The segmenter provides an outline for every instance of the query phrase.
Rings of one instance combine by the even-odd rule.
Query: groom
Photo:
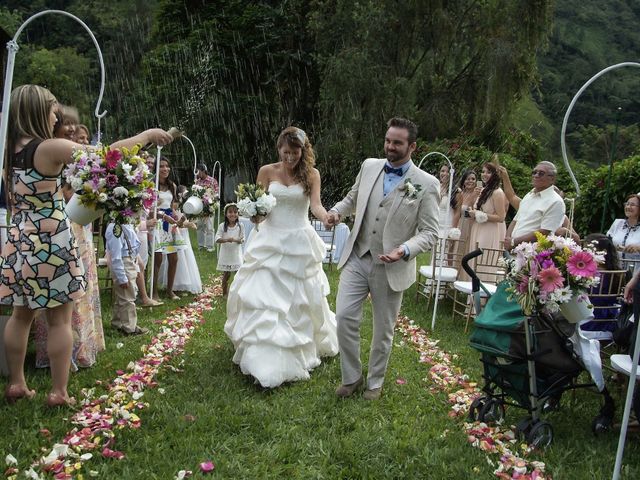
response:
[[[349,397],[363,385],[362,366],[360,356],[360,327],[363,303],[370,293],[373,309],[373,334],[364,399],[373,400],[380,398],[386,370],[391,351],[395,323],[401,304],[403,293],[416,279],[416,256],[432,247],[437,237],[440,194],[438,180],[415,166],[410,158],[416,147],[417,127],[413,122],[402,118],[393,118],[388,122],[384,145],[385,159],[370,158],[365,160],[353,186],[344,199],[331,209],[327,217],[328,226],[338,224],[340,219],[355,214],[354,225],[338,265],[342,269],[337,297],[336,316],[342,375],[342,383],[335,392],[340,397]]]

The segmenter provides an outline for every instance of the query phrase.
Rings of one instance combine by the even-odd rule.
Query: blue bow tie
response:
[[[402,168],[396,168],[392,167],[389,165],[385,164],[384,169],[385,173],[390,174],[394,174],[398,176],[403,176],[404,173]]]

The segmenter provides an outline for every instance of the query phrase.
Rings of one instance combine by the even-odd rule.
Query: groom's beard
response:
[[[385,152],[386,158],[390,163],[398,162],[404,159],[408,156],[409,152],[409,145],[407,148],[402,150],[400,149],[395,149],[393,152],[385,148]]]

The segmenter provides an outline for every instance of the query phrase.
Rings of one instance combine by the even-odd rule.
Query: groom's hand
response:
[[[327,230],[331,229],[334,226],[338,224],[340,220],[339,215],[338,213],[333,211],[328,211],[324,221],[324,225]]]
[[[383,254],[378,257],[382,262],[387,263],[393,263],[403,258],[405,254],[404,248],[401,246],[396,248],[387,254]]]

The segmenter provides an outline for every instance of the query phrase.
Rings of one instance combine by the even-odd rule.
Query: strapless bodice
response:
[[[309,224],[308,214],[310,201],[309,196],[304,193],[303,187],[299,184],[295,184],[290,186],[286,186],[278,182],[272,181],[269,186],[269,191],[276,199],[276,205],[267,217],[266,221],[270,226],[283,229],[295,229],[310,225]]]

